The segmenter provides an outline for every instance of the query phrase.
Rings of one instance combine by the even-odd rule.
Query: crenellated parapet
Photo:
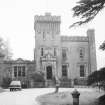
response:
[[[80,36],[61,36],[61,42],[88,42],[88,37]]]
[[[35,22],[61,22],[61,17],[59,16],[53,16],[49,13],[44,14],[46,15],[36,15],[34,19],[35,19]]]
[[[44,14],[46,15],[36,15],[34,19],[34,24],[35,34],[37,35],[42,34],[43,37],[47,37],[45,36],[48,35],[52,37],[56,37],[54,36],[60,34],[60,29],[61,17],[59,16],[54,16],[56,15],[53,16],[49,13]]]

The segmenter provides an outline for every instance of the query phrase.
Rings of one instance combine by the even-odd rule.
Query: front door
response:
[[[47,66],[46,69],[47,79],[50,80],[52,79],[52,66]]]

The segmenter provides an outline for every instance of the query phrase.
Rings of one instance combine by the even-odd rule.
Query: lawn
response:
[[[11,91],[7,90],[4,92],[0,93],[0,105],[39,105],[38,98],[39,97],[45,96],[44,97],[47,95],[51,95],[50,97],[51,99],[49,99],[53,102],[61,101],[61,103],[66,101],[63,99],[69,100],[67,101],[72,103],[72,101],[71,92],[75,89],[71,88],[60,88],[59,92],[61,93],[55,94],[53,94],[53,96],[52,95],[52,93],[54,93],[55,90],[54,88],[35,88],[33,89],[24,89],[21,91],[13,92],[9,92]],[[79,91],[81,95],[80,96],[80,103],[81,103],[88,102],[86,103],[93,101],[93,99],[95,99],[103,94],[103,92],[100,92],[97,90],[89,88],[90,89],[84,88],[80,89],[77,90]],[[79,104],[82,105],[86,105],[84,104]],[[58,97],[59,98],[56,98],[54,97]],[[60,98],[59,99],[59,100],[56,99]],[[65,96],[68,95],[67,97]],[[62,94],[63,92],[63,96]],[[51,96],[52,97],[53,97],[52,99]],[[62,98],[62,102],[61,100]]]
[[[38,98],[37,96],[37,100],[43,105],[43,104],[46,105],[46,104],[51,105],[49,104],[54,105],[68,105],[66,104],[72,105],[73,101],[72,95],[71,94],[73,90],[74,89],[70,89],[70,90],[64,92],[54,93],[55,92],[47,94],[39,96]],[[77,89],[80,93],[80,99],[79,97],[80,103],[79,101],[80,105],[95,105],[97,103],[97,99],[102,95],[104,94],[103,91],[99,92],[98,90],[94,89]]]

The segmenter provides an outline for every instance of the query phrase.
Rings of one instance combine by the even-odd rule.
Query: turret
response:
[[[89,47],[89,73],[91,73],[95,71],[96,70],[97,70],[96,56],[96,52],[95,41],[95,36],[94,29],[89,29],[88,31],[87,29],[87,34]]]

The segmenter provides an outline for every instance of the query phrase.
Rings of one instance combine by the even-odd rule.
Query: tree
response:
[[[12,79],[8,77],[4,77],[1,85],[3,88],[8,88],[12,80]]]
[[[45,81],[43,73],[37,72],[34,73],[30,75],[30,79],[33,80],[34,86],[37,87],[44,87],[45,85]]]
[[[100,49],[105,50],[105,41],[100,45]]]
[[[98,71],[96,71],[94,72],[88,76],[88,81],[87,79],[88,85],[94,84],[92,83],[97,83],[98,81],[98,77],[97,79],[98,75],[97,77]]]
[[[35,81],[33,82],[45,82],[43,74],[39,73],[35,73],[31,74],[31,78]]]
[[[105,89],[105,67],[103,68],[102,68],[99,70],[94,72],[88,76],[88,82],[87,80],[88,84],[89,85],[95,84],[94,83],[98,85],[100,84],[101,86],[102,87]],[[98,83],[99,83],[99,84],[98,84]]]
[[[0,36],[0,57],[4,57],[4,59],[7,59],[5,60],[10,59],[11,59],[12,54],[10,50],[8,41],[4,41]]]
[[[74,13],[73,14],[74,17],[80,17],[81,20],[82,18],[82,20],[72,24],[71,27],[75,26],[76,25],[81,25],[85,23],[87,23],[93,19],[94,19],[95,16],[104,8],[105,0],[80,0],[80,1],[76,3],[78,4],[74,7],[72,9]]]

